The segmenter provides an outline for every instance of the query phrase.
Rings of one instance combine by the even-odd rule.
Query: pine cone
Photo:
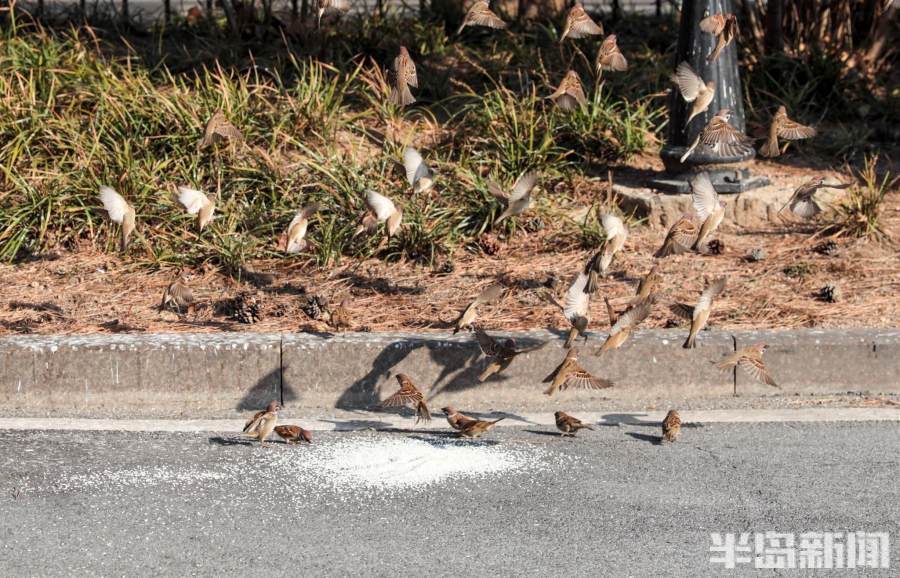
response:
[[[311,319],[315,321],[322,319],[327,308],[327,304],[324,299],[317,295],[307,295],[301,303],[301,307],[305,314]]]
[[[537,232],[543,230],[545,226],[544,220],[540,217],[532,217],[525,220],[523,227],[525,230],[531,233]]]
[[[711,239],[706,245],[706,250],[708,254],[721,255],[724,251],[725,247],[723,242],[719,239]]]
[[[242,292],[233,299],[231,306],[232,312],[231,317],[240,323],[251,324],[258,322],[262,319],[260,300],[260,295],[250,292]]]
[[[828,240],[818,245],[814,248],[815,252],[824,255],[834,255],[838,252],[839,248],[838,244],[833,240]]]
[[[479,239],[479,245],[482,251],[487,255],[491,256],[498,255],[502,248],[500,241],[493,235],[485,232]]]
[[[835,303],[841,300],[842,294],[840,287],[835,284],[829,283],[820,290],[818,295],[821,300],[830,303]]]

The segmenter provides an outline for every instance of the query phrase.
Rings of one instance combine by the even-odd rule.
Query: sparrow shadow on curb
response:
[[[218,445],[223,446],[250,446],[254,444],[251,441],[237,438],[231,438],[220,436],[213,436],[208,439],[210,444]]]
[[[626,435],[638,440],[643,441],[649,442],[653,445],[662,445],[662,438],[661,436],[632,432],[626,432]]]

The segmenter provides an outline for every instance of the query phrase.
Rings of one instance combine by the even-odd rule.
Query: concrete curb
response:
[[[506,371],[482,384],[476,378],[486,364],[472,335],[382,333],[302,334],[173,334],[0,337],[0,411],[45,415],[60,411],[82,416],[124,413],[152,417],[202,410],[203,415],[228,415],[261,407],[270,399],[281,399],[288,408],[356,410],[371,408],[395,389],[394,374],[407,373],[428,392],[431,407],[447,405],[539,412],[558,409],[560,397],[573,409],[594,410],[603,408],[603,400],[616,399],[643,403],[657,399],[681,399],[794,394],[873,393],[900,393],[900,329],[855,329],[769,332],[702,332],[695,350],[682,350],[685,330],[638,330],[622,348],[597,357],[596,350],[606,334],[590,334],[588,343],[579,342],[580,362],[591,372],[613,380],[617,387],[600,391],[569,391],[552,398],[542,395],[542,380],[564,357],[561,334],[543,331],[510,334],[520,346],[547,342],[542,349],[518,357]],[[761,340],[771,345],[765,359],[781,390],[753,383],[742,371],[721,372],[713,365],[733,350]]]

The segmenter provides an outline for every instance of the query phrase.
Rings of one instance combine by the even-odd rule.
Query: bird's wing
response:
[[[297,225],[303,221],[308,219],[319,210],[319,206],[316,204],[303,206],[294,216],[288,227],[288,231],[290,231]]]
[[[415,183],[421,175],[419,173],[420,169],[424,164],[424,160],[418,151],[414,148],[408,145],[403,152],[403,163],[409,185],[414,185]]]
[[[99,190],[100,199],[109,215],[110,219],[115,222],[121,224],[124,219],[129,207],[128,203],[120,194],[110,187],[106,186],[101,186]]]
[[[416,67],[414,61],[408,56],[404,61],[404,66],[401,72],[403,75],[403,80],[409,85],[415,88],[418,88],[417,73]]]
[[[618,237],[627,237],[627,230],[623,221],[618,216],[606,213],[601,215],[600,220],[606,234],[606,238],[610,239]]]
[[[710,216],[713,212],[719,208],[719,201],[717,193],[709,177],[708,173],[702,172],[693,177],[690,182],[692,190],[693,207],[700,219],[704,220]]]
[[[712,305],[713,300],[724,291],[726,283],[726,277],[720,277],[712,282],[702,293],[695,308],[700,310],[708,308]]]
[[[522,200],[529,195],[536,184],[537,180],[537,175],[533,172],[528,172],[520,177],[515,184],[509,198],[510,203]]]
[[[466,17],[467,22],[471,25],[483,26],[496,29],[506,29],[507,23],[494,13],[487,7],[487,3],[484,3],[484,6],[479,7],[479,4],[476,4]]]
[[[630,309],[619,317],[609,332],[612,334],[616,334],[627,328],[632,328],[636,326],[649,316],[652,306],[650,302],[645,301],[640,304]]]
[[[685,319],[690,320],[693,318],[694,307],[686,304],[676,302],[669,306],[670,310],[676,315]]]
[[[373,190],[370,189],[366,191],[366,202],[368,207],[376,216],[379,221],[385,221],[397,212],[396,206],[389,198]]]
[[[720,14],[714,14],[701,20],[699,24],[700,29],[708,33],[718,35],[725,29],[725,18]]]
[[[780,125],[777,132],[778,137],[787,140],[796,140],[810,138],[816,135],[817,132],[815,128],[803,125],[788,118],[785,118]]]
[[[685,219],[683,218],[675,224],[669,232],[668,237],[679,246],[684,247],[691,247],[693,244],[698,232],[695,224],[689,219]]]
[[[243,431],[245,433],[250,433],[255,432],[258,427],[262,419],[267,412],[265,411],[259,411],[252,416],[245,424]]]
[[[606,65],[608,68],[614,71],[626,71],[628,68],[628,63],[626,59],[622,53],[617,48],[614,52],[609,55],[609,61]]]
[[[694,101],[705,86],[702,79],[687,62],[681,62],[676,69],[676,71],[672,78],[673,82],[677,85],[685,101],[690,102]]]
[[[571,321],[580,316],[586,316],[589,308],[590,295],[584,291],[588,282],[589,275],[581,271],[566,293],[563,309],[564,316]]]
[[[578,10],[574,6],[570,11],[567,19],[565,36],[576,39],[591,35],[599,35],[603,34],[603,29],[595,23],[583,9]]]
[[[768,385],[778,387],[774,380],[768,372],[767,368],[762,360],[754,357],[745,356],[737,363],[740,367],[751,375],[755,379]]]
[[[197,190],[182,186],[178,186],[178,201],[182,204],[189,214],[196,214],[200,211],[202,207],[209,203],[208,197],[203,193]]]
[[[586,370],[576,363],[575,363],[572,370],[561,387],[561,389],[573,388],[574,389],[600,389],[609,388],[614,385],[611,381],[593,376]]]
[[[492,180],[488,179],[486,182],[489,191],[493,196],[499,200],[504,203],[509,203],[509,196],[506,194],[498,183]]]
[[[814,198],[810,197],[805,199],[801,198],[791,200],[790,207],[791,212],[801,218],[808,219],[814,217],[822,212],[822,208]]]

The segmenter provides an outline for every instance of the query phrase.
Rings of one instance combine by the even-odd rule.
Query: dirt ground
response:
[[[182,316],[158,308],[164,290],[176,275],[176,271],[153,271],[89,248],[75,252],[53,251],[47,258],[17,265],[0,265],[0,334],[93,333],[97,332],[328,331],[336,330],[309,305],[317,297],[327,310],[345,301],[354,331],[446,331],[479,289],[498,281],[509,288],[500,302],[480,309],[480,323],[490,330],[516,330],[568,326],[558,309],[540,297],[556,279],[556,294],[560,296],[594,250],[585,246],[572,227],[547,226],[537,232],[518,231],[509,239],[495,239],[495,255],[461,249],[433,267],[407,263],[387,263],[373,259],[358,263],[349,258],[331,269],[317,269],[292,259],[255,262],[248,267],[260,273],[240,283],[207,266],[192,270],[189,285],[200,303],[195,311]],[[826,239],[812,235],[811,229],[773,223],[756,229],[737,228],[725,222],[716,236],[724,247],[720,255],[679,255],[659,261],[665,285],[651,316],[641,327],[667,327],[677,322],[667,305],[676,300],[694,304],[706,277],[728,276],[728,288],[716,304],[709,325],[720,328],[900,327],[900,253],[895,246],[840,238],[825,251]],[[631,228],[629,238],[592,305],[592,330],[608,327],[604,296],[621,309],[634,292],[638,279],[649,270],[666,231],[638,225]],[[900,229],[900,194],[889,194],[882,215],[884,227],[897,240]],[[259,309],[244,305],[259,320],[249,325],[234,318],[234,298],[242,293],[251,295]],[[586,203],[598,194],[589,183],[574,184]],[[837,302],[828,302],[819,293],[829,283],[838,289]],[[756,249],[766,255],[760,262],[747,258]]]

